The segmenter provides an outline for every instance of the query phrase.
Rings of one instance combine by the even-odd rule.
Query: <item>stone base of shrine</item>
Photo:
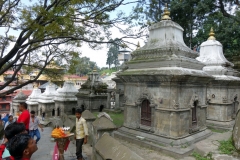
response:
[[[235,123],[235,120],[227,121],[218,121],[210,120],[206,120],[207,127],[210,128],[219,129],[228,130],[232,130]]]
[[[196,132],[195,133],[182,138],[177,139],[173,139],[165,137],[163,137],[149,133],[136,130],[124,127],[120,127],[117,131],[114,132],[114,138],[117,138],[139,145],[139,146],[149,148],[156,151],[159,151],[168,155],[172,156],[176,158],[182,158],[188,155],[194,151],[194,146],[193,144],[206,138],[213,134],[212,133],[211,131],[207,129],[202,131]]]

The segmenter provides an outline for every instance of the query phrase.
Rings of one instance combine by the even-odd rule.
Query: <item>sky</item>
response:
[[[106,62],[108,49],[105,44],[100,50],[94,50],[88,47],[88,45],[84,44],[83,45],[81,48],[78,49],[80,50],[82,54],[81,56],[85,56],[90,58],[90,60],[96,62],[99,67],[108,67],[108,65],[106,65]],[[124,11],[126,15],[129,15],[132,10],[132,7],[136,5],[136,3],[127,5],[124,6],[120,6],[117,10],[116,12],[112,13],[111,17],[112,16],[113,16],[120,10]],[[116,29],[113,28],[111,29],[113,34],[112,39],[122,37],[123,35]],[[143,47],[144,41],[142,39],[129,39],[130,42],[136,44],[139,42],[141,47],[142,45]],[[134,0],[125,0],[126,2],[130,2]],[[132,46],[132,49],[134,49],[134,46]]]

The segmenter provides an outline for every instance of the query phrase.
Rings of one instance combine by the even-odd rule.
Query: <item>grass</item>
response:
[[[117,127],[121,127],[123,125],[124,121],[124,117],[123,113],[108,113],[113,120],[113,122]],[[100,113],[98,112],[93,112],[93,113],[97,118],[97,115]]]
[[[210,153],[209,153],[205,156],[203,156],[196,152],[193,152],[192,155],[196,160],[213,160],[212,155],[211,151]]]
[[[222,154],[226,154],[231,155],[235,152],[236,152],[236,150],[233,144],[233,142],[232,137],[230,138],[228,139],[230,140],[226,140],[218,141],[220,144],[218,148],[218,149]]]
[[[107,75],[105,74],[111,75],[112,72],[116,72],[117,70],[114,68],[110,68],[112,69],[107,69],[100,71],[101,76],[102,75]]]

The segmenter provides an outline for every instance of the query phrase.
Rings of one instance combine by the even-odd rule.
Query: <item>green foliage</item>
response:
[[[233,141],[232,136],[229,140],[225,140],[219,141],[219,145],[220,144],[218,148],[218,149],[222,154],[226,154],[231,155],[235,152],[236,152],[236,149],[233,144]]]
[[[98,69],[96,62],[90,61],[90,58],[86,57],[79,57],[79,55],[75,55],[70,61],[69,70],[68,68],[68,73],[73,74],[82,75],[86,75],[93,70],[94,70],[94,68]]]
[[[111,75],[112,72],[116,72],[118,70],[116,68],[113,68],[109,69],[104,69],[100,71],[100,74],[103,75]]]
[[[109,70],[112,64],[113,65],[114,65],[116,69],[117,65],[119,65],[118,56],[120,48],[120,43],[122,42],[118,39],[113,39],[115,40],[109,40],[112,42],[109,46],[109,49],[107,55],[107,59],[106,64],[109,65]]]
[[[75,47],[79,47],[84,43],[95,49],[99,49],[101,44],[108,43],[112,33],[109,29],[113,27],[125,32],[126,37],[135,37],[135,35],[128,35],[131,31],[116,27],[116,23],[127,21],[125,16],[122,12],[114,16],[109,16],[120,6],[125,2],[121,0],[89,0],[85,1],[81,0],[27,0],[23,1],[19,0],[5,0],[0,2],[0,28],[2,32],[0,34],[0,51],[0,75],[15,66],[15,74],[25,66],[26,71],[31,73],[31,70],[38,69],[40,70],[39,74],[32,80],[28,81],[5,92],[6,93],[10,93],[38,79],[47,65],[52,59],[56,60],[59,65],[63,65],[60,60],[64,60],[68,62],[73,57],[72,53],[77,52]],[[10,83],[11,83],[15,77],[12,77],[4,86],[0,86],[0,91]],[[84,71],[81,69],[77,70],[78,73],[85,74],[88,72],[85,67]],[[69,72],[74,73],[74,67],[71,66]],[[93,64],[91,63],[88,67],[92,69]],[[78,63],[78,60],[71,60],[75,63]]]
[[[213,160],[212,155],[212,153],[211,152],[206,155],[207,156],[202,156],[198,153],[197,152],[193,152],[192,155],[192,156],[196,158],[196,160]]]
[[[184,30],[183,38],[185,43],[191,48],[196,45],[200,45],[202,42],[207,40],[209,32],[211,27],[215,27],[214,28],[216,35],[216,39],[222,43],[223,45],[224,52],[227,56],[240,55],[240,11],[233,8],[239,6],[239,1],[231,0],[168,0],[141,0],[133,10],[132,17],[136,20],[138,25],[145,27],[150,25],[155,22],[159,22],[161,18],[161,14],[164,8],[163,3],[168,3],[169,5],[172,20],[176,22],[182,26]]]

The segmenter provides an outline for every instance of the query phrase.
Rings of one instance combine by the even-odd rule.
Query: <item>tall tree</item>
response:
[[[107,59],[106,64],[110,65],[109,66],[109,70],[112,64],[115,66],[115,69],[119,64],[118,56],[121,44],[122,43],[120,39],[117,38],[113,40],[110,40],[112,43],[108,46],[109,48],[107,55]]]
[[[15,69],[11,79],[10,79],[2,86],[0,88],[1,91],[12,82],[23,66],[28,66],[34,69],[39,69],[40,71],[38,75],[33,79],[26,82],[7,91],[1,93],[1,95],[13,92],[13,91],[22,87],[27,84],[35,81],[42,73],[47,64],[54,58],[59,57],[63,57],[69,53],[75,46],[79,46],[84,42],[93,48],[97,48],[99,44],[105,43],[109,43],[109,38],[111,35],[109,28],[114,27],[126,20],[123,13],[120,13],[115,16],[110,16],[111,13],[117,8],[122,5],[126,5],[129,3],[124,3],[124,0],[88,0],[84,1],[80,0],[39,0],[33,1],[29,0],[29,2],[21,0],[0,0],[0,27],[2,32],[0,34],[0,75],[14,67]],[[126,34],[124,37],[128,37]],[[127,31],[123,33],[128,33]]]
[[[80,57],[77,55],[76,55],[69,61],[70,63],[70,64],[68,68],[68,73],[72,74],[76,74],[82,76],[82,75],[86,75],[90,72],[96,68],[99,69],[99,68],[96,63],[97,62],[90,61],[90,58],[86,57]]]
[[[232,53],[240,54],[237,50],[239,47],[239,28],[240,20],[239,11],[236,7],[240,7],[239,0],[171,0],[167,1],[147,0],[141,0],[134,9],[132,16],[138,23],[144,27],[151,25],[152,23],[160,21],[160,13],[162,13],[163,7],[163,2],[169,3],[171,14],[172,20],[180,24],[184,29],[184,33],[183,37],[186,44],[190,47],[199,44],[207,39],[209,31],[211,26],[215,26],[216,35],[219,41],[223,42],[223,47],[227,54]]]

